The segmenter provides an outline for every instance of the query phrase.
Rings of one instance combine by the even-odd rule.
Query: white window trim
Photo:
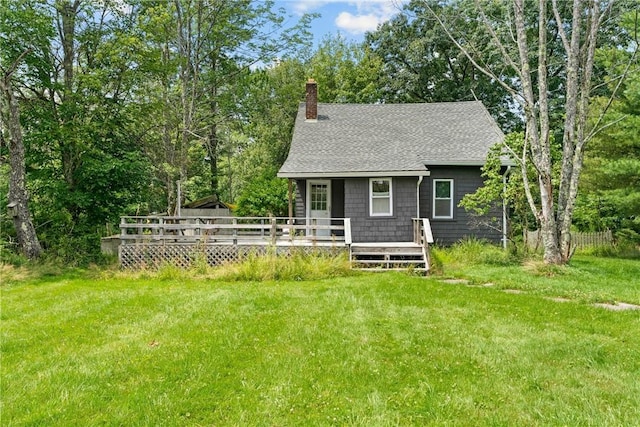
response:
[[[392,178],[388,177],[382,177],[378,178],[369,178],[369,213],[371,217],[388,217],[393,216],[393,182]],[[374,199],[373,192],[373,181],[379,181],[384,180],[389,181],[389,197],[388,195],[389,203],[389,213],[373,213],[373,200]],[[386,196],[383,198],[388,198]]]
[[[454,219],[454,194],[455,196],[454,187],[454,179],[433,179],[432,216],[433,219]],[[449,182],[450,184],[449,210],[450,214],[445,216],[436,216],[436,200],[448,200],[443,198],[439,199],[436,199],[436,184],[439,182]]]

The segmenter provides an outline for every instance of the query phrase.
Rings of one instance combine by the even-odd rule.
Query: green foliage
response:
[[[491,52],[488,36],[484,32],[482,23],[473,4],[465,1],[445,2],[414,0],[403,6],[403,11],[378,27],[376,31],[367,34],[366,42],[374,54],[380,58],[382,65],[379,87],[385,102],[440,102],[481,100],[501,126],[510,132],[522,128],[522,123],[515,113],[510,94],[498,84],[477,70],[453,42],[427,10],[425,4],[429,4],[443,21],[450,23],[455,30],[455,35],[476,46],[490,62],[484,66],[501,68],[500,76],[506,80],[512,77],[502,65],[503,58],[496,52]],[[504,11],[498,1],[492,7]],[[474,19],[465,19],[470,14]]]
[[[443,265],[460,264],[477,265],[484,264],[494,266],[503,266],[512,265],[519,262],[519,258],[512,252],[484,241],[473,238],[469,238],[459,242],[448,248],[440,248],[436,250],[438,258]]]
[[[640,244],[640,215],[640,142],[637,136],[640,132],[640,77],[635,73],[628,77],[623,87],[622,95],[615,100],[601,122],[608,126],[601,130],[590,143],[590,148],[585,155],[585,164],[580,184],[581,195],[577,202],[574,223],[578,229],[586,231],[612,230],[619,241]],[[600,52],[600,61],[611,68],[610,73],[616,75],[621,71],[614,66],[620,61],[611,58],[625,54],[615,51],[607,50]],[[608,102],[605,97],[593,99],[592,104],[599,107]],[[615,85],[618,81],[610,81],[609,86]]]
[[[253,216],[264,217],[269,216],[284,217],[288,215],[288,180],[275,177],[271,177],[263,175],[248,184],[238,198],[237,203],[237,208],[235,213],[240,216]]]
[[[606,257],[622,259],[640,259],[640,236],[632,230],[628,230],[620,230],[617,235],[617,241],[615,245],[600,246],[592,247],[577,251],[581,254],[602,257]],[[625,235],[629,232],[629,236]]]
[[[374,103],[382,100],[379,80],[382,69],[382,59],[366,46],[347,42],[342,36],[338,35],[334,37],[325,36],[317,50],[306,65],[307,76],[315,79],[318,84],[318,102],[337,103]]]
[[[516,153],[522,150],[524,135],[519,132],[507,134],[503,144],[497,144],[490,150],[485,164],[482,168],[483,184],[476,192],[465,195],[458,204],[473,215],[495,227],[501,224],[502,206],[503,199],[509,209],[509,238],[515,242],[524,230],[535,229],[537,222],[524,195],[523,179],[520,165],[515,165],[508,168],[502,165],[505,158],[513,160],[511,153]],[[535,172],[530,164],[528,170],[530,180],[535,180]],[[531,186],[532,196],[537,200],[539,196],[535,186]],[[505,173],[507,177],[506,188],[504,181]]]

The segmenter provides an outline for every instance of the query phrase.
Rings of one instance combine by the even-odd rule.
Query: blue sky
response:
[[[408,0],[275,0],[275,8],[284,7],[294,19],[305,13],[320,13],[321,17],[313,21],[311,30],[314,35],[314,44],[317,46],[324,36],[328,34],[334,35],[338,33],[342,34],[346,39],[354,41],[362,41],[366,31],[372,31],[376,29],[377,25],[389,19],[400,11],[401,6]]]

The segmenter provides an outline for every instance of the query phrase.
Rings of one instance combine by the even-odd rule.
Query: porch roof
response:
[[[289,155],[278,175],[289,178],[323,176],[373,176],[428,175],[428,167],[439,165],[483,165],[490,147],[503,140],[504,135],[481,102],[463,102],[404,104],[318,104],[318,119],[314,121],[305,120],[305,103],[300,104]]]

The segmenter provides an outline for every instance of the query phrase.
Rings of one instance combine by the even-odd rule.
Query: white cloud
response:
[[[353,15],[348,12],[341,12],[335,20],[335,23],[338,28],[353,34],[360,34],[368,31],[372,31],[376,29],[378,24],[381,22],[381,18],[373,14],[361,15]]]
[[[338,29],[354,35],[360,35],[368,31],[374,31],[378,25],[388,20],[394,15],[399,13],[403,5],[410,0],[279,0],[280,3],[287,3],[292,11],[297,15],[301,15],[305,13],[319,11],[322,9],[322,12],[328,19],[326,6],[331,7],[332,14],[336,12],[334,23]]]
[[[387,18],[400,10],[403,4],[407,3],[410,0],[279,0],[282,2],[292,3],[292,10],[297,14],[302,14],[308,12],[312,12],[328,4],[342,4],[346,6],[355,7],[358,11],[358,16],[371,12],[378,16],[387,16]]]
[[[307,0],[305,1],[296,1],[292,2],[293,4],[293,9],[296,14],[301,15],[308,12],[311,12],[319,8],[328,3],[328,1],[324,0]]]
[[[403,4],[407,0],[370,0],[366,1],[352,1],[347,3],[356,6],[357,13],[353,14],[349,12],[341,12],[336,19],[335,23],[338,28],[353,34],[361,34],[367,31],[372,31],[376,29],[379,24],[386,21],[399,12]]]

